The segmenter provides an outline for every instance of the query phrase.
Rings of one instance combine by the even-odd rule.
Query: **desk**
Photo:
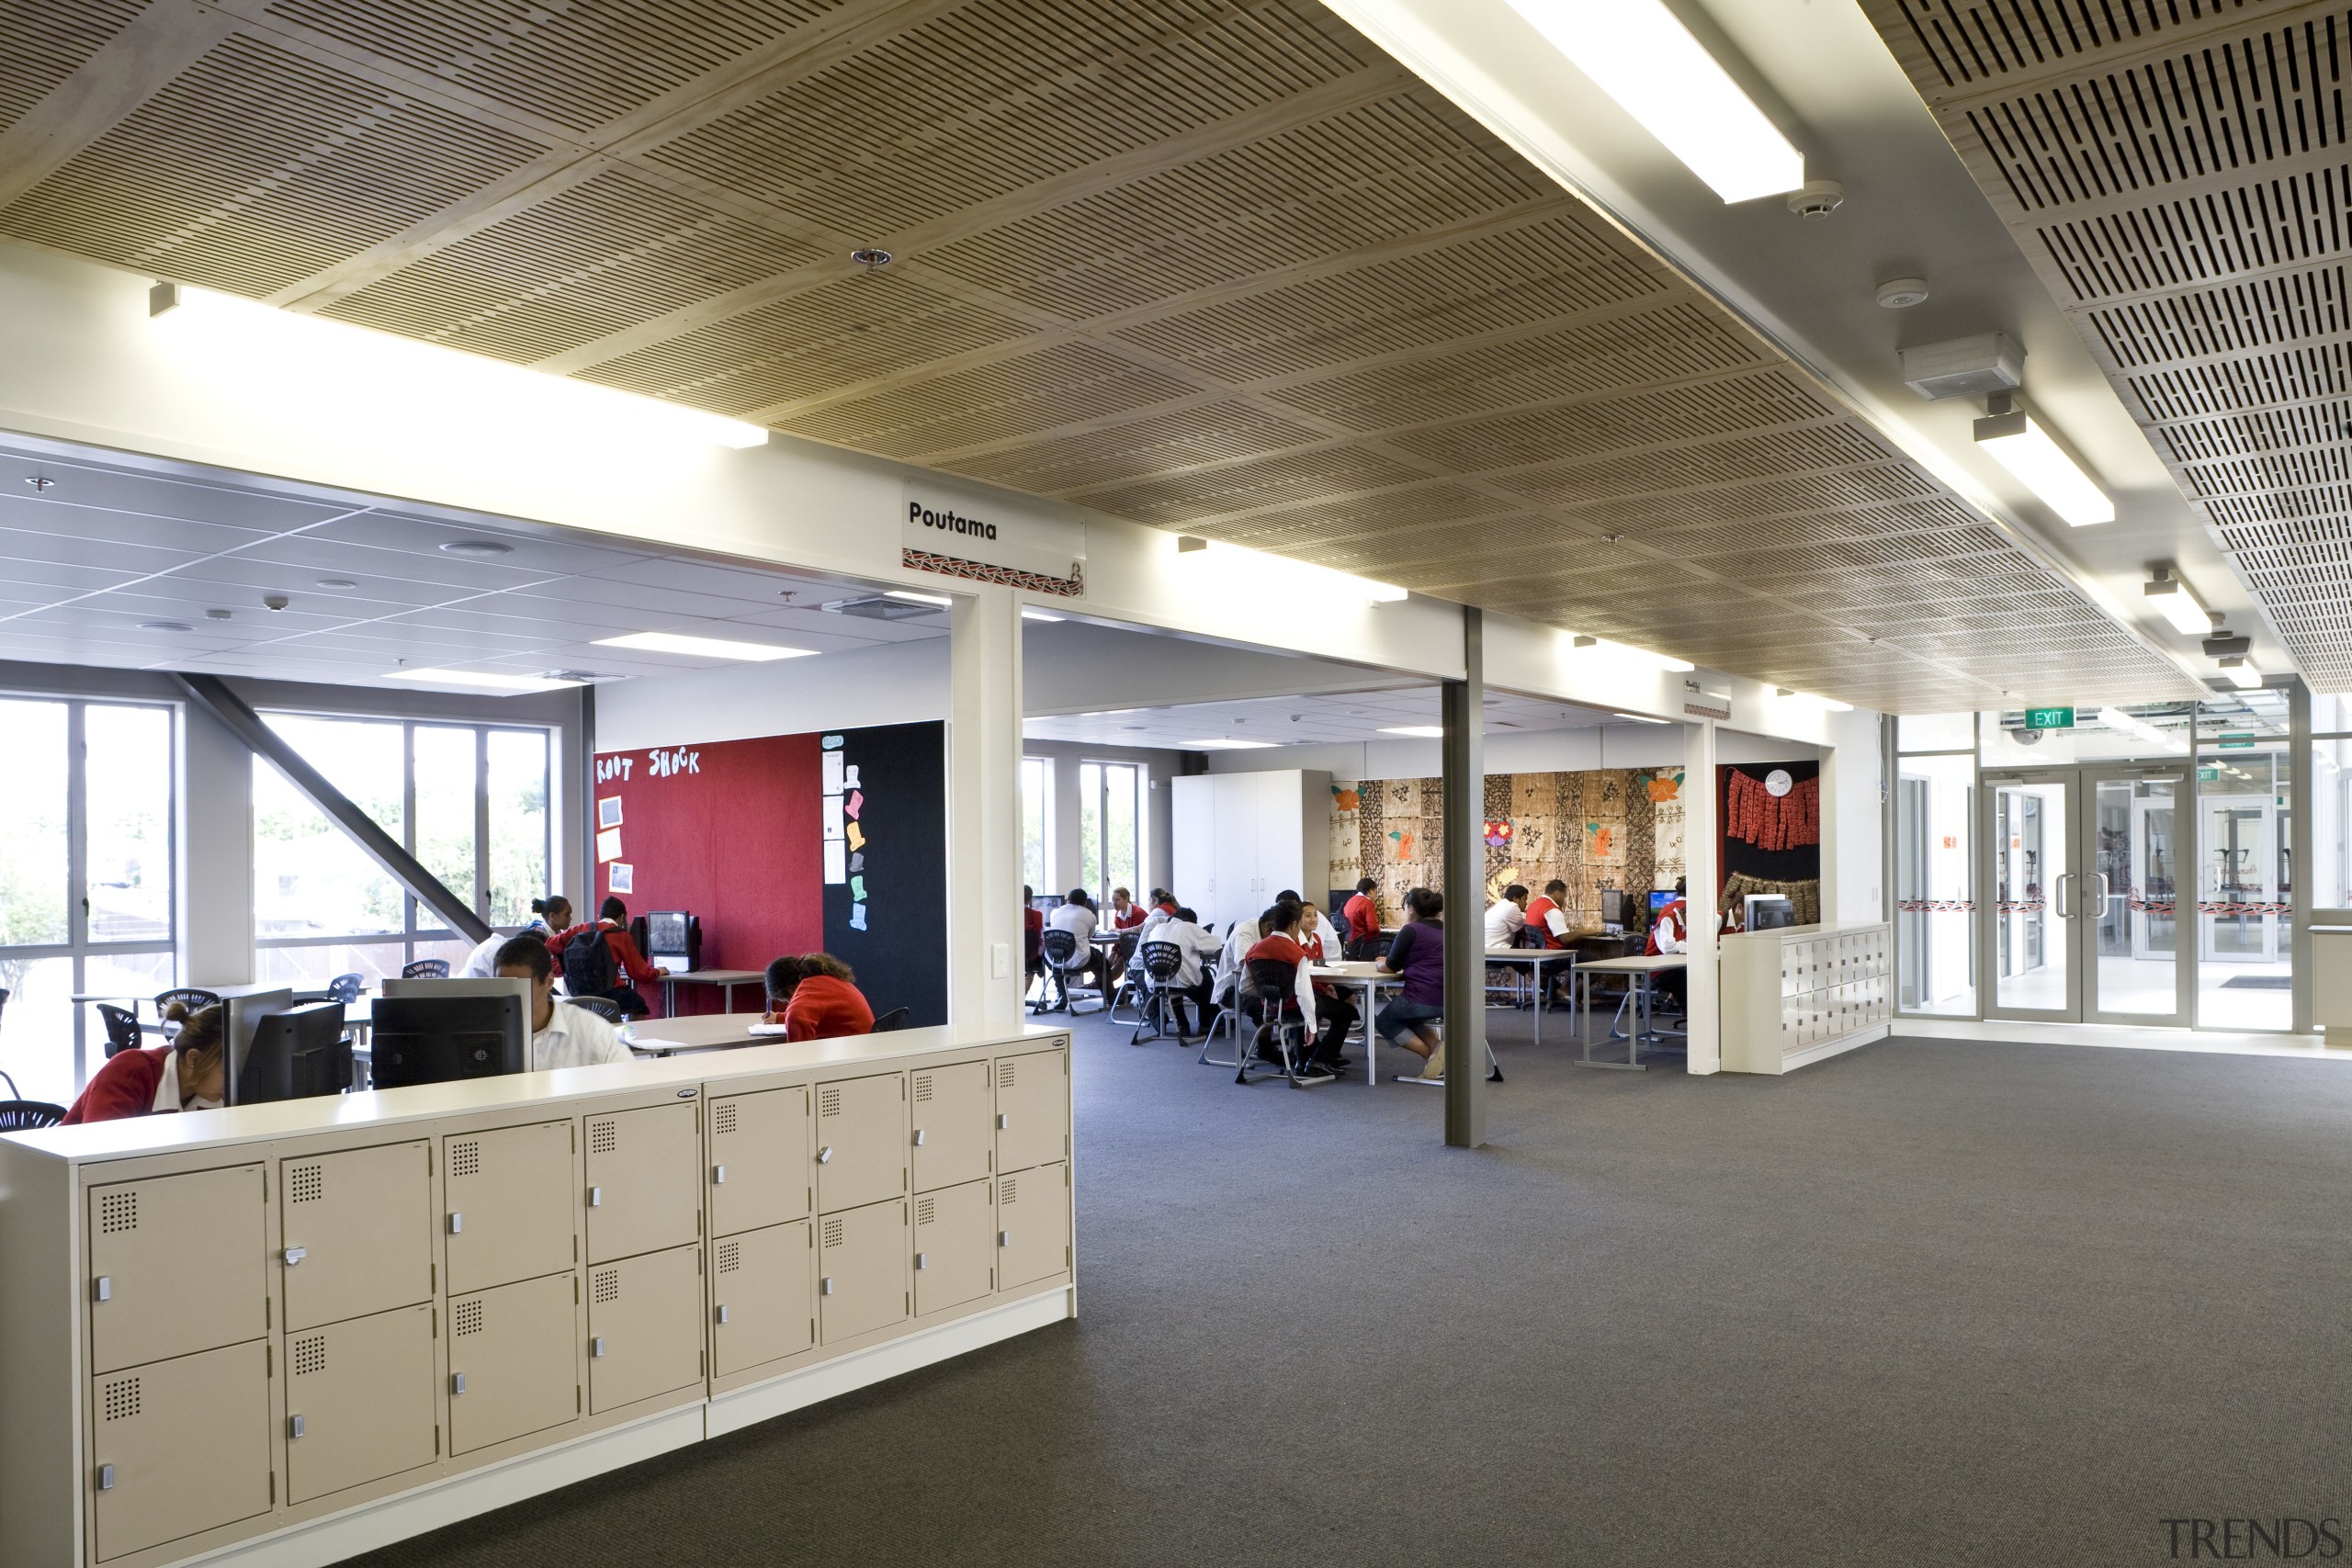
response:
[[[1376,1010],[1376,991],[1382,986],[1401,986],[1403,976],[1388,973],[1373,961],[1344,961],[1308,965],[1308,978],[1325,980],[1336,986],[1350,985],[1361,987],[1363,996],[1361,1017],[1364,1036],[1366,1083],[1376,1083],[1375,1054],[1378,1035],[1373,1021]]]
[[[1584,993],[1580,1003],[1583,1049],[1576,1066],[1623,1070],[1647,1070],[1637,1059],[1641,1040],[1652,1033],[1647,1027],[1651,1014],[1651,986],[1657,973],[1687,968],[1687,956],[1681,954],[1641,955],[1594,961],[1576,965],[1571,977]],[[1589,979],[1594,976],[1623,975],[1628,977],[1630,998],[1635,1009],[1634,1027],[1628,1034],[1628,1060],[1623,1063],[1594,1060],[1591,1055]],[[1619,1037],[1612,1027],[1611,1038]]]
[[[675,1054],[730,1049],[743,1046],[784,1043],[783,1035],[754,1035],[750,1027],[763,1021],[763,1013],[729,1013],[650,1021],[638,1030],[634,1038],[624,1038],[634,1055],[639,1058],[670,1056]]]
[[[705,984],[721,987],[724,994],[723,1006],[730,1015],[734,1010],[733,992],[736,986],[753,983],[764,984],[764,971],[729,969],[705,969],[673,973],[662,978],[665,1018],[676,1018],[675,987],[682,983]]]
[[[1531,971],[1531,989],[1534,1001],[1533,1043],[1541,1044],[1541,1021],[1544,1010],[1544,993],[1543,967],[1546,963],[1560,963],[1571,965],[1571,981],[1581,968],[1572,949],[1491,948],[1486,949],[1486,962],[1490,964],[1525,964]]]

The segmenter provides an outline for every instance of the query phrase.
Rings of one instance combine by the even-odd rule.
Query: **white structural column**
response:
[[[1687,1071],[1703,1076],[1717,1073],[1722,1066],[1716,927],[1720,829],[1718,821],[1716,778],[1717,733],[1713,721],[1701,720],[1686,725],[1686,758],[1682,790],[1687,918]]]
[[[193,702],[182,703],[182,764],[179,793],[181,860],[177,924],[181,984],[219,986],[250,983],[254,975],[255,940],[252,804],[253,752],[214,716]]]
[[[1022,814],[1019,771],[1022,750],[1022,621],[1018,601],[1010,589],[983,584],[958,595],[950,614],[950,669],[947,908],[960,913],[949,925],[949,1021],[959,1024],[1004,1024],[1019,1021],[1022,980]]]

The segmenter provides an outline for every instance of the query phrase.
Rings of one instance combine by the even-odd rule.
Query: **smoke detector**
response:
[[[1889,310],[1905,310],[1924,302],[1929,296],[1929,286],[1923,277],[1899,277],[1879,284],[1875,293],[1876,303],[1881,307]]]
[[[1836,210],[1844,201],[1843,185],[1834,180],[1814,180],[1807,182],[1798,190],[1790,194],[1786,199],[1789,210],[1799,217],[1810,220],[1825,218]]]

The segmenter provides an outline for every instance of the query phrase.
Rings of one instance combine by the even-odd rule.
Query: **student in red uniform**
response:
[[[1044,970],[1041,944],[1045,922],[1045,915],[1035,907],[1034,887],[1024,885],[1023,897],[1024,934],[1024,978],[1032,982],[1043,976]]]
[[[601,904],[597,921],[571,926],[547,939],[555,966],[565,975],[568,994],[601,996],[616,1003],[627,1017],[646,1017],[650,1008],[636,987],[666,977],[668,969],[651,964],[639,951],[627,927],[628,917],[624,902],[616,897],[607,897]],[[565,949],[574,937],[592,931],[601,931],[611,958],[610,972],[614,983],[608,987],[582,985],[575,980],[573,967],[565,963]]]
[[[1308,955],[1297,937],[1303,908],[1296,901],[1278,902],[1261,917],[1265,934],[1243,952],[1243,975],[1247,975],[1248,965],[1261,960],[1278,960],[1294,966],[1294,995],[1304,1024],[1305,1054],[1311,1059],[1317,1049],[1317,999],[1313,983],[1306,973]],[[1271,1017],[1280,1003],[1276,998],[1261,998],[1264,1016]],[[1267,1055],[1274,1055],[1270,1044]]]
[[[787,1026],[787,1041],[802,1041],[867,1034],[873,1032],[874,1015],[870,1006],[854,984],[854,976],[848,966],[828,953],[813,953],[799,958],[800,978],[793,988],[782,1020]]]
[[[1380,918],[1374,895],[1378,886],[1376,879],[1367,876],[1358,880],[1355,894],[1343,905],[1342,913],[1346,928],[1342,933],[1345,956],[1351,960],[1363,960],[1376,957],[1380,933]]]
[[[1345,1040],[1360,1016],[1354,1005],[1327,983],[1312,980],[1316,1014],[1322,1030],[1312,1058],[1317,1065],[1336,1073],[1348,1066],[1342,1055]],[[1310,966],[1333,962],[1339,938],[1335,931],[1328,939],[1323,933],[1329,929],[1328,920],[1317,920],[1321,911],[1303,905],[1295,937]]]
[[[1564,881],[1556,878],[1546,883],[1542,893],[1526,908],[1525,930],[1541,939],[1535,944],[1546,950],[1566,950],[1570,924],[1564,904],[1567,890]],[[1569,983],[1569,971],[1560,964],[1544,966],[1556,1001],[1559,990]]]
[[[217,1107],[225,1101],[224,1009],[218,1004],[190,1014],[182,1004],[173,1003],[164,1017],[183,1021],[178,1035],[167,1046],[125,1050],[107,1059],[68,1111],[62,1122],[73,1124]]]
[[[1114,931],[1125,931],[1140,926],[1149,913],[1145,908],[1134,902],[1129,889],[1123,887],[1114,887],[1111,908],[1108,912],[1110,924]]]

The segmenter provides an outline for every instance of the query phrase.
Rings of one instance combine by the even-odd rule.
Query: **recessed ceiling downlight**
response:
[[[495,557],[512,553],[513,546],[503,542],[486,539],[467,538],[444,542],[437,547],[443,552],[465,557],[482,558]]]
[[[316,580],[314,585],[321,589],[336,592],[345,592],[355,590],[358,587],[357,581],[348,579],[329,577]]]
[[[191,631],[195,628],[188,623],[172,620],[157,620],[140,623],[140,629],[153,631],[183,633]]]

